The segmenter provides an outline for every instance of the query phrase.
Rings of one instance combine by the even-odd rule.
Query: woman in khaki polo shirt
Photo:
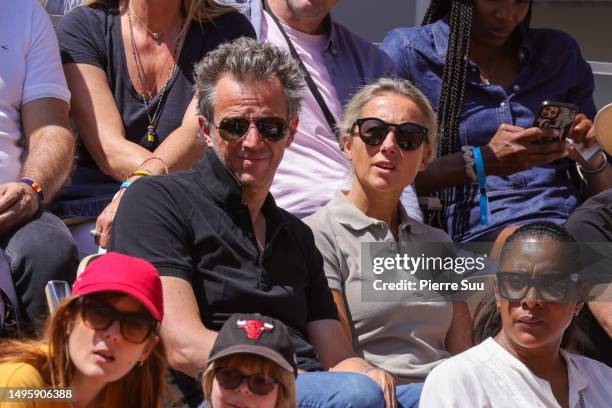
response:
[[[361,242],[447,242],[451,239],[442,231],[423,224],[409,217],[400,202],[401,192],[414,181],[417,173],[425,169],[435,147],[436,131],[436,118],[426,97],[407,80],[382,78],[361,89],[348,103],[341,127],[341,144],[347,157],[351,161],[354,175],[350,191],[339,191],[327,205],[305,220],[313,231],[317,246],[323,256],[325,273],[347,335],[351,340],[356,352],[375,365],[393,374],[399,384],[414,384],[398,387],[398,401],[404,406],[414,405],[418,399],[422,383],[429,372],[442,360],[471,346],[471,319],[464,303],[399,301],[377,302],[362,302],[362,285],[371,284],[372,274],[361,274],[360,265]]]

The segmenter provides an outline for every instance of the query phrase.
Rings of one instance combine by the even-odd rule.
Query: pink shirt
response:
[[[350,186],[349,165],[319,106],[310,91],[306,88],[300,114],[300,120],[293,144],[285,150],[284,157],[276,173],[271,191],[278,205],[301,218],[313,213],[326,204],[342,186]],[[324,60],[324,51],[329,45],[329,35],[312,35],[300,32],[284,25],[286,32],[337,122],[342,118],[342,106]],[[268,14],[264,12],[265,20],[262,25],[261,36],[263,40],[279,46],[289,51],[286,42],[275,23]]]
[[[293,144],[285,151],[285,155],[277,171],[271,191],[279,206],[301,218],[311,215],[329,202],[337,190],[350,188],[351,183],[350,166],[310,90],[305,89],[298,130]],[[342,117],[342,105],[364,84],[382,75],[394,75],[394,67],[389,58],[372,44],[358,37],[341,25],[331,21],[329,35],[311,35],[283,26],[330,110],[338,123]],[[260,40],[269,42],[289,51],[286,41],[269,15],[265,13],[260,25]],[[413,187],[408,186],[402,195],[401,200],[410,216],[422,222],[422,217]]]

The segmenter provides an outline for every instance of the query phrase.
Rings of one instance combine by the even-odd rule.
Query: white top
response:
[[[487,338],[483,343],[447,360],[434,369],[426,379],[420,401],[420,407],[430,408],[441,407],[462,407],[527,408],[560,407],[553,394],[549,383],[533,374],[524,364],[491,338]],[[612,406],[612,368],[598,361],[573,354],[560,350],[567,363],[569,387],[569,408],[581,408],[580,397],[581,393],[585,407],[603,408]]]
[[[32,0],[1,1],[0,24],[0,183],[18,180],[22,165],[21,161],[23,138],[20,118],[22,105],[34,100],[47,97],[54,97],[69,102],[70,96],[62,69],[56,36],[48,16],[38,1]]]

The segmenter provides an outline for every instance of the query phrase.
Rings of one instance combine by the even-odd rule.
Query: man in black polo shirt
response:
[[[299,405],[334,407],[376,407],[395,406],[393,377],[355,355],[339,323],[335,306],[322,269],[322,257],[316,249],[311,231],[298,219],[276,206],[269,189],[285,148],[291,144],[297,128],[303,81],[299,68],[287,54],[274,46],[240,38],[208,54],[196,68],[196,93],[201,131],[210,148],[192,171],[142,179],[132,185],[124,196],[118,211],[112,236],[112,249],[149,260],[158,268],[162,277],[166,313],[161,332],[177,382],[192,407],[202,400],[201,395],[192,398],[199,388],[193,379],[205,366],[217,332],[233,313],[260,313],[280,320],[287,325],[297,352],[299,369],[313,373],[301,373],[297,380]],[[324,369],[346,373],[315,372]]]

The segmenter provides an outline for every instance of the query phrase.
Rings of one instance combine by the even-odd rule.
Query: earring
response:
[[[574,318],[578,317],[579,313],[580,313],[580,309],[579,309],[575,311],[574,314]]]
[[[139,360],[137,364],[138,367],[142,367],[144,364],[144,360]]]

